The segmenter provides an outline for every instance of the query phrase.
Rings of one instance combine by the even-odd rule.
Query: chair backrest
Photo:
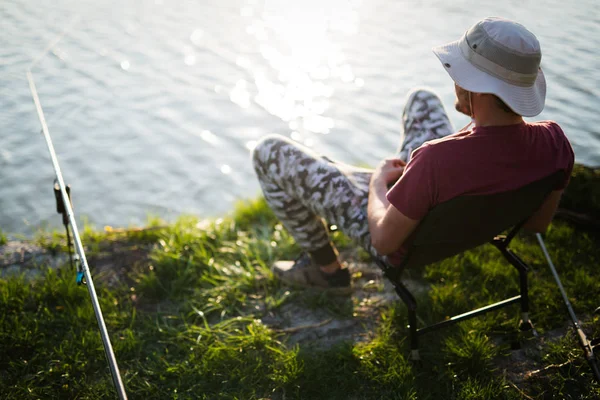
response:
[[[565,174],[562,170],[515,190],[488,195],[467,195],[457,197],[436,206],[428,213],[408,240],[408,250],[400,269],[417,268],[438,261],[491,241],[494,237],[508,229],[525,221],[540,207],[547,196],[557,185]]]

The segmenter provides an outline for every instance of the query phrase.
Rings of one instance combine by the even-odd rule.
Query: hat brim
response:
[[[469,91],[477,93],[490,93],[496,95],[508,105],[514,112],[526,117],[532,117],[540,114],[545,105],[546,83],[544,75],[541,68],[538,72],[534,85],[527,87],[513,85],[493,76],[471,64],[463,55],[459,47],[459,40],[432,49],[439,59],[447,72],[457,85]]]

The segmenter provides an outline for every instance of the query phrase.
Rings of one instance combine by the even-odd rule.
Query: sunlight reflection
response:
[[[313,132],[326,134],[330,132],[330,129],[334,127],[334,120],[330,118],[317,115],[311,115],[304,118],[304,128],[308,130]]]
[[[264,41],[268,39],[268,34],[264,22],[260,20],[256,20],[252,25],[247,26],[246,31],[249,35],[253,35],[256,39],[260,41]]]
[[[190,36],[190,39],[193,44],[198,45],[200,44],[204,35],[204,32],[200,29],[195,29]]]
[[[199,133],[194,133],[198,136],[205,141],[211,144],[215,145],[219,142],[217,136],[208,130],[204,130]]]
[[[291,136],[292,139],[298,141],[302,141],[302,135],[296,131],[293,131],[290,136]]]
[[[257,141],[251,140],[253,141],[248,141],[245,146],[246,146],[247,149],[251,151],[256,147],[257,143]]]
[[[191,54],[185,56],[184,61],[186,65],[191,66],[195,64],[196,63],[196,59],[195,55]]]
[[[242,79],[237,81],[236,85],[230,93],[230,100],[238,105],[243,108],[248,108],[250,105],[250,95],[247,88],[247,82]]]
[[[253,16],[253,11],[252,7],[242,7],[240,10],[240,15],[244,17],[249,17]]]
[[[254,80],[254,87],[249,87],[247,80],[239,79],[230,93],[230,100],[244,108],[249,107],[251,99],[269,113],[289,123],[293,139],[310,143],[304,134],[309,133],[327,134],[335,125],[335,121],[325,115],[330,107],[329,97],[333,95],[336,82],[362,87],[365,81],[356,77],[351,65],[347,61],[337,38],[342,34],[346,36],[354,35],[358,32],[359,18],[357,9],[360,5],[360,1],[336,0],[309,0],[301,2],[294,2],[287,0],[266,0],[261,14],[251,7],[243,7],[240,11],[242,16],[253,17],[245,31],[255,39],[258,52],[266,62],[266,66],[258,66],[241,56],[236,59],[236,65],[250,73]],[[251,97],[249,90],[255,90],[256,94]]]
[[[247,58],[239,56],[239,57],[236,58],[236,65],[241,67],[244,68],[249,68],[250,66],[250,60],[247,59]]]
[[[195,51],[193,47],[186,44],[183,48],[184,59],[184,63],[189,66],[195,65],[196,61]]]

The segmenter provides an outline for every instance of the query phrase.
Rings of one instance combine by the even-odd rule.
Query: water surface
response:
[[[2,0],[0,8],[0,229],[29,235],[40,225],[60,226],[52,191],[54,174],[24,72],[67,27],[64,37],[34,66],[33,72],[65,180],[73,186],[75,212],[97,226],[143,224],[148,213],[171,219],[184,212],[211,217],[229,212],[235,200],[255,197],[260,191],[250,164],[249,151],[263,134],[280,133],[344,162],[374,165],[397,148],[401,109],[409,88],[426,85],[438,91],[450,111],[453,103],[453,84],[431,51],[432,47],[458,38],[468,27],[485,16],[498,15],[519,21],[536,33],[543,47],[542,65],[549,85],[545,112],[532,120],[553,119],[561,125],[574,146],[577,163],[600,166],[600,78],[596,38],[600,36],[600,18],[591,0],[565,3],[555,0],[536,2],[508,1],[360,1],[222,0],[200,1],[174,0],[120,0],[76,1]],[[466,118],[451,110],[451,120],[457,128],[467,123]]]

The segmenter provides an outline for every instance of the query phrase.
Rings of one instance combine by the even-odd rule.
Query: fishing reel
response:
[[[56,201],[57,213],[62,214],[63,218],[63,224],[67,226],[69,222],[67,213],[61,193],[59,185],[56,178],[54,181],[54,193]],[[71,186],[66,184],[66,191],[71,203]],[[72,207],[72,202],[71,205]]]
[[[78,285],[86,284],[80,262],[79,254],[73,254],[72,242],[69,229],[69,216],[61,193],[60,186],[57,179],[55,179],[53,188],[56,202],[57,213],[62,215],[63,224],[65,227],[71,268],[74,268],[75,264],[77,268],[77,276],[76,281]],[[66,185],[65,189],[68,197],[71,208],[72,208],[71,195],[71,185]]]

